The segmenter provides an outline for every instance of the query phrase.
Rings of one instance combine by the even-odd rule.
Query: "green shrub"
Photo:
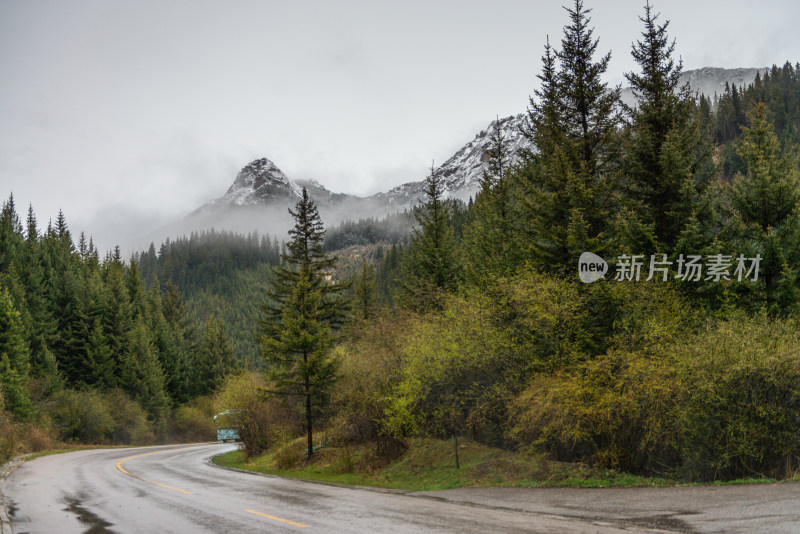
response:
[[[170,424],[170,434],[173,440],[183,442],[198,442],[216,440],[216,425],[213,418],[215,414],[213,397],[203,396],[192,400],[186,404],[175,409]]]
[[[62,390],[51,397],[47,403],[45,409],[52,419],[61,440],[84,443],[102,443],[108,441],[114,424],[113,417],[107,404],[99,392],[89,391]]]
[[[544,275],[528,272],[517,277],[498,281],[484,294],[479,293],[451,299],[441,314],[422,316],[412,323],[404,339],[401,376],[391,393],[388,410],[390,427],[398,435],[414,435],[440,437],[468,434],[477,441],[495,446],[505,446],[509,401],[522,390],[533,376],[562,369],[581,357],[578,352],[583,334],[584,312],[575,285]]]
[[[154,442],[154,433],[143,408],[120,390],[104,392],[93,390],[82,391],[70,390],[63,390],[56,393],[42,405],[60,439],[67,441],[83,443],[148,444]]]
[[[727,479],[746,476],[761,476],[777,478],[792,476],[800,467],[800,336],[796,323],[758,317],[754,319],[724,321],[716,326],[708,335],[696,337],[693,342],[677,345],[675,357],[677,373],[683,386],[675,416],[681,435],[681,473],[690,478],[711,479]]]
[[[637,352],[618,350],[554,374],[537,376],[512,404],[513,426],[508,434],[518,446],[548,451],[560,460],[579,461],[636,472],[672,475],[694,480],[720,480],[757,475],[780,478],[793,475],[800,466],[800,416],[800,344],[795,323],[758,318],[738,318],[710,325],[707,330],[681,338],[675,335],[670,343],[652,343]]]
[[[154,429],[148,421],[148,414],[140,404],[134,401],[123,391],[117,389],[103,393],[101,397],[109,410],[112,420],[112,425],[107,439],[116,444],[135,444],[140,445],[153,443],[155,439]]]
[[[282,399],[268,397],[266,392],[268,385],[262,375],[257,373],[244,373],[228,377],[215,398],[215,410],[219,413],[228,412],[221,424],[236,428],[242,441],[243,451],[247,459],[266,450],[276,441],[277,437],[287,433],[296,435],[299,431],[298,423],[300,419],[295,406],[289,403],[295,399]]]
[[[411,321],[406,314],[399,312],[390,318],[385,316],[376,317],[371,323],[359,323],[358,330],[349,335],[347,341],[335,348],[335,355],[341,362],[340,377],[332,398],[332,405],[336,414],[327,427],[335,444],[346,446],[371,443],[375,444],[375,455],[378,462],[384,462],[399,456],[405,449],[405,445],[388,430],[387,410],[390,394],[400,375],[400,365],[405,334]]]
[[[276,467],[280,469],[291,469],[296,467],[302,463],[307,456],[305,450],[305,446],[302,440],[293,439],[286,433],[281,435],[276,435],[273,443],[275,448],[274,457]]]

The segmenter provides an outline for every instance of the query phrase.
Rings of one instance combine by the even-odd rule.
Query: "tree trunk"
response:
[[[304,378],[305,392],[305,402],[307,437],[307,459],[310,463],[313,451],[312,422],[311,402],[311,398],[309,377],[307,374]],[[303,353],[304,364],[307,364],[308,358],[307,353]]]
[[[460,469],[459,455],[459,451],[458,438],[457,434],[454,434],[454,449],[455,453],[456,469]]]

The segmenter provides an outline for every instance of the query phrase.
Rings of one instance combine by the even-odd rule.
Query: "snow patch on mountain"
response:
[[[249,205],[261,203],[266,200],[271,200],[276,198],[301,197],[301,187],[291,180],[270,160],[266,158],[262,158],[253,161],[243,167],[223,198],[227,203],[237,205]]]
[[[197,212],[210,213],[219,208],[280,205],[292,205],[297,202],[304,187],[321,208],[325,208],[336,218],[355,218],[367,216],[377,216],[412,208],[424,197],[425,180],[408,182],[386,191],[364,198],[332,192],[314,179],[291,181],[270,159],[262,158],[249,163],[241,170],[224,196],[201,207]],[[499,129],[507,143],[512,162],[517,159],[522,150],[532,148],[531,143],[522,133],[527,113],[494,120],[433,172],[441,178],[444,196],[465,201],[476,194],[480,187],[480,180],[488,165],[492,134]],[[680,83],[688,83],[693,91],[711,97],[722,94],[726,83],[744,87],[753,82],[757,73],[769,70],[753,68],[725,69],[708,67],[681,73]],[[635,101],[632,89],[628,87],[621,92],[623,103],[634,105]]]
[[[734,84],[738,88],[746,87],[754,82],[757,72],[763,74],[769,70],[768,68],[739,68],[729,69],[709,67],[686,71],[680,74],[679,81],[680,85],[688,83],[692,92],[702,94],[713,100],[715,95],[720,96],[724,93],[726,84]],[[632,106],[636,104],[632,87],[627,87],[621,91],[621,99],[627,105]]]
[[[525,113],[492,121],[487,128],[478,133],[473,140],[467,143],[445,162],[434,170],[434,175],[441,178],[444,197],[458,199],[466,202],[470,197],[474,197],[480,187],[480,180],[488,165],[492,136],[499,129],[503,139],[507,142],[511,163],[515,161],[523,148],[531,148],[530,142],[522,134],[522,128],[526,119]],[[393,209],[399,210],[412,207],[424,196],[425,180],[403,184],[383,193],[379,193],[370,197],[387,203]]]

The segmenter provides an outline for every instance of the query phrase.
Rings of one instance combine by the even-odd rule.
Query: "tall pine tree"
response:
[[[490,135],[487,167],[482,176],[481,187],[476,196],[475,201],[470,207],[468,221],[464,230],[463,246],[464,254],[464,278],[472,285],[483,287],[491,280],[511,273],[520,261],[518,251],[513,242],[513,223],[516,213],[510,180],[512,164],[509,143],[503,132],[499,118]]]
[[[640,72],[626,74],[636,101],[631,113],[631,124],[624,161],[625,183],[625,209],[621,214],[617,229],[624,252],[641,253],[672,252],[689,222],[694,218],[709,220],[708,213],[700,213],[704,208],[702,194],[714,171],[711,155],[711,139],[703,124],[688,85],[680,85],[681,63],[676,64],[673,58],[675,41],[670,42],[667,32],[669,21],[658,25],[657,16],[648,2],[641,20],[644,25],[643,37],[632,46],[632,55],[640,67]]]
[[[619,88],[609,89],[602,79],[610,60],[610,53],[595,61],[598,40],[594,38],[588,14],[581,1],[576,0],[573,8],[567,10],[571,22],[564,28],[560,51],[546,43],[540,87],[531,100],[525,134],[535,146],[535,150],[528,153],[525,164],[519,169],[519,180],[524,198],[523,214],[519,219],[519,245],[541,269],[556,272],[567,272],[582,252],[588,250],[600,253],[607,247],[609,222],[615,210],[620,144],[618,129],[621,123],[619,108]]]
[[[304,187],[301,199],[294,210],[289,210],[295,221],[281,265],[273,269],[273,275],[266,292],[267,298],[261,307],[262,316],[260,320],[262,353],[268,368],[267,374],[272,383],[274,394],[298,396],[303,400],[307,438],[307,459],[311,459],[313,452],[313,432],[314,422],[327,402],[330,389],[337,378],[337,361],[331,357],[332,339],[331,329],[342,322],[345,309],[340,292],[348,286],[329,282],[326,276],[335,264],[336,258],[323,253],[324,227],[315,204]]]
[[[27,387],[29,376],[29,348],[25,339],[19,313],[15,308],[7,291],[0,284],[0,399],[5,407],[16,419],[25,420],[32,416],[33,410]]]

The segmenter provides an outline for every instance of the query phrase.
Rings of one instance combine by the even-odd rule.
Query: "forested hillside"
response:
[[[174,416],[180,406],[213,392],[227,375],[240,369],[222,324],[216,319],[196,323],[188,315],[179,289],[173,284],[145,286],[136,260],[126,264],[117,250],[103,256],[82,233],[75,243],[62,212],[44,231],[39,229],[33,208],[29,208],[25,224],[20,219],[12,196],[3,204],[0,219],[0,394],[4,410],[1,423],[8,426],[5,411],[29,432],[39,435],[39,441],[55,439],[101,442],[144,442],[177,437]],[[13,449],[15,441],[13,427],[4,426],[1,441],[4,455]],[[206,430],[210,423],[200,422]]]
[[[279,263],[281,245],[275,237],[260,236],[256,233],[242,235],[213,229],[162,243],[157,254],[153,244],[148,251],[134,255],[134,261],[139,265],[142,278],[151,286],[157,281],[163,290],[171,283],[179,288],[185,299],[187,317],[198,324],[216,316],[226,327],[235,354],[245,368],[254,369],[260,368],[254,318],[257,314],[264,286],[270,275],[271,267]]]

